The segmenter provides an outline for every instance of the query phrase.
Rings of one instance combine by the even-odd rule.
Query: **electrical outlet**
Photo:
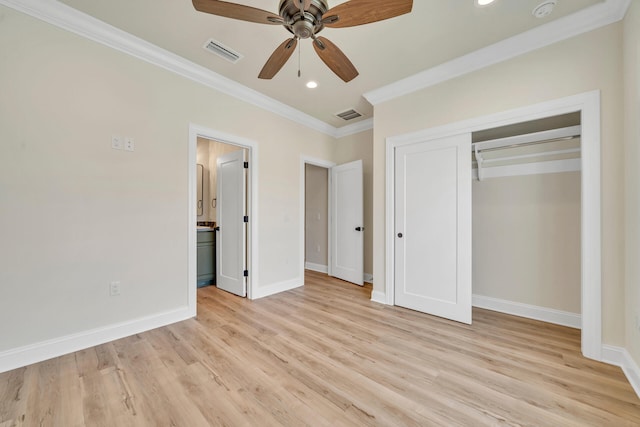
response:
[[[125,137],[124,142],[124,149],[127,151],[135,151],[135,146],[134,139],[130,137]]]
[[[316,252],[319,253],[320,253],[320,248],[321,250],[320,245],[317,245],[316,248]]]
[[[119,136],[113,135],[111,141],[111,148],[117,150],[122,150],[123,148],[123,142],[121,137]]]
[[[110,296],[119,296],[121,293],[120,284],[121,286],[120,281],[114,281],[110,283],[110,289],[109,287],[110,292]]]

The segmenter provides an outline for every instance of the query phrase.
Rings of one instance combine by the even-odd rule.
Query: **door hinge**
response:
[[[244,162],[244,168],[247,169],[249,168],[249,162]]]
[[[243,219],[244,223],[248,223],[249,222],[249,218],[248,216],[244,216]]]
[[[248,277],[249,276],[249,272],[248,270],[244,270],[243,275],[244,277]]]

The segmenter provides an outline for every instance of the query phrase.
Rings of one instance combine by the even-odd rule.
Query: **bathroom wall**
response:
[[[203,214],[196,217],[198,221],[216,222],[216,208],[217,204],[216,195],[216,176],[217,170],[216,166],[217,158],[222,155],[235,151],[244,149],[243,148],[229,144],[222,143],[199,137],[197,141],[197,155],[196,162],[204,166],[203,179]]]

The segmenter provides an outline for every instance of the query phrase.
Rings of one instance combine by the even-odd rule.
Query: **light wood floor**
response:
[[[577,330],[475,309],[473,326],[467,326],[396,307],[386,307],[369,301],[370,287],[361,288],[308,271],[306,287],[252,302],[209,287],[198,291],[198,318],[8,372],[0,375],[0,426],[200,426],[215,425],[238,426],[352,426],[369,425],[392,426],[470,426],[493,425],[520,426],[640,426],[640,403],[620,369],[581,358]]]

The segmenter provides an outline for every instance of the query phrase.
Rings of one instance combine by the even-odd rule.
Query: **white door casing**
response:
[[[331,167],[331,202],[330,243],[331,247],[330,256],[330,274],[335,277],[363,286],[363,236],[364,232],[363,215],[363,182],[362,159],[345,164]]]
[[[217,160],[217,221],[216,244],[216,287],[243,297],[246,296],[246,281],[244,274],[246,263],[246,226],[244,220],[246,209],[246,185],[244,164],[245,160],[244,150],[237,150],[221,156]]]
[[[472,289],[471,282],[471,156],[471,134],[467,133],[398,147],[395,152],[395,299],[397,305],[465,323],[471,324]]]
[[[600,91],[596,90],[562,98],[451,123],[401,135],[386,137],[385,236],[385,276],[384,299],[378,291],[377,301],[394,305],[395,250],[394,227],[394,187],[395,168],[394,157],[395,149],[401,146],[432,139],[469,132],[474,132],[579,111],[581,115],[581,264],[582,315],[581,342],[582,353],[585,357],[602,361],[604,352],[602,340],[602,289],[601,206],[601,102]]]

